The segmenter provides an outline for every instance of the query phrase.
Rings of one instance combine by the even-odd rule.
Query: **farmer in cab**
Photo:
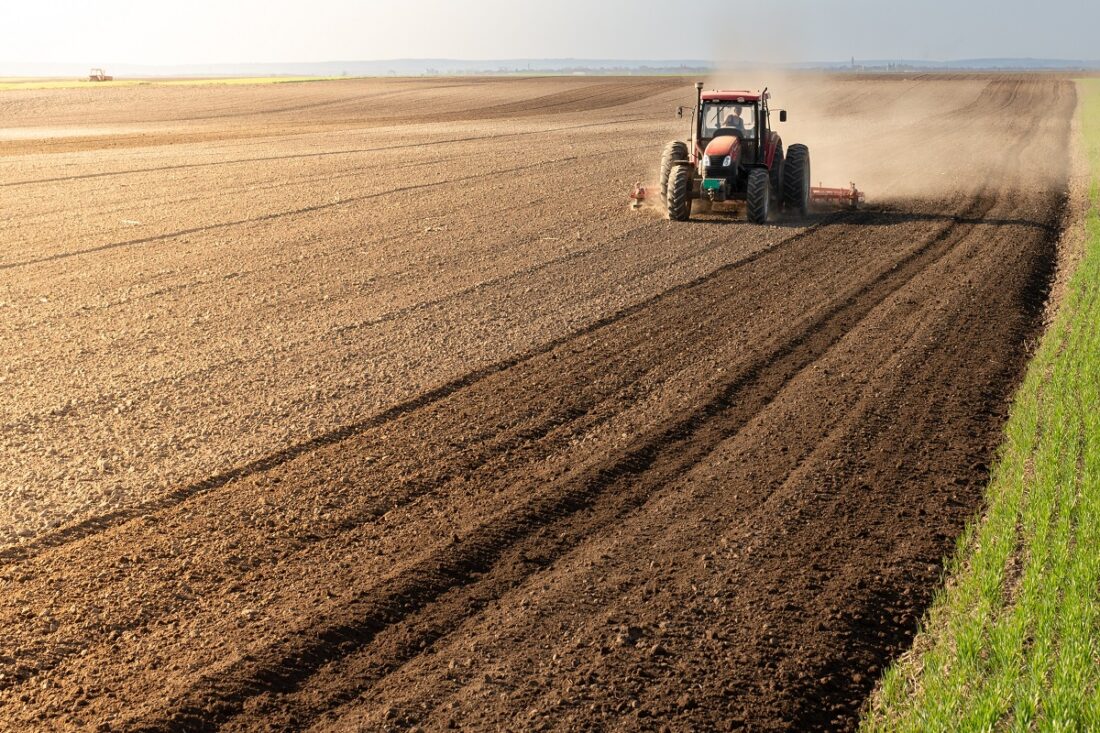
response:
[[[742,106],[735,106],[733,109],[733,113],[727,116],[723,124],[723,127],[727,127],[734,128],[740,131],[744,132],[744,122],[742,118]]]

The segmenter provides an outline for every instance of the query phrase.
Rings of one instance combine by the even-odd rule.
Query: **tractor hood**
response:
[[[730,135],[722,135],[711,140],[704,152],[712,158],[723,158],[728,155],[737,156],[740,151],[740,141],[737,137]]]

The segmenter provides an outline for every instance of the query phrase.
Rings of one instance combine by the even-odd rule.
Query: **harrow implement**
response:
[[[810,188],[810,203],[815,209],[831,208],[846,208],[857,209],[865,200],[865,193],[857,188],[853,181],[849,187],[827,187],[819,186]],[[638,209],[647,201],[657,200],[658,185],[654,184],[647,184],[635,183],[629,197],[631,201],[631,208]]]

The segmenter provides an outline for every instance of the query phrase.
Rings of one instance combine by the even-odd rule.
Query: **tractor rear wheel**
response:
[[[666,207],[669,220],[677,221],[686,221],[690,218],[692,200],[691,200],[693,177],[693,171],[691,167],[686,165],[673,166],[669,177],[667,189],[667,202]]]
[[[782,146],[777,147],[769,173],[770,182],[772,187],[772,198],[778,209],[784,199],[783,194],[784,181],[783,177],[785,166],[785,158]]]
[[[667,194],[668,184],[674,161],[688,159],[688,149],[686,144],[681,141],[673,141],[668,143],[665,147],[661,157],[659,184],[659,194],[662,204],[667,204]]]
[[[771,183],[768,170],[761,168],[754,168],[749,173],[746,194],[748,218],[750,222],[758,224],[766,223],[769,219],[771,207]]]
[[[783,182],[783,197],[785,208],[803,217],[809,212],[811,180],[810,157],[807,146],[800,144],[793,144],[788,147]]]

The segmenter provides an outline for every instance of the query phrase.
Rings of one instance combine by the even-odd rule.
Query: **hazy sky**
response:
[[[159,64],[419,58],[489,59],[554,57],[741,60],[768,62],[885,58],[936,59],[1017,56],[1096,59],[1100,54],[1100,0],[789,0],[782,2],[639,0],[455,0],[0,0],[0,61]]]

